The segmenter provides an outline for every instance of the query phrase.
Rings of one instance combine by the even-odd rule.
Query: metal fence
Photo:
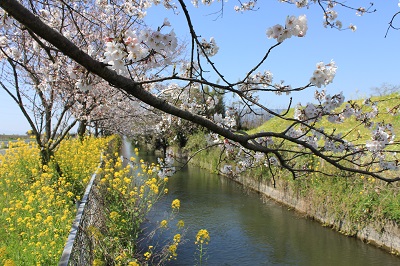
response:
[[[98,179],[96,174],[93,174],[82,198],[79,204],[76,217],[74,221],[58,266],[77,265],[92,265],[94,252],[93,252],[96,239],[95,229],[104,227],[103,206],[103,200],[96,184]]]

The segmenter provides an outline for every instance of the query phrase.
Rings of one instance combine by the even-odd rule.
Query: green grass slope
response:
[[[350,141],[357,139],[356,143],[362,143],[371,138],[370,130],[363,125],[352,116],[344,121],[343,123],[335,124],[328,121],[326,117],[325,117],[315,125],[316,129],[322,127],[329,133],[333,131],[337,134],[338,133],[347,134],[351,128],[353,130],[345,138]],[[376,102],[380,113],[371,120],[376,123],[381,122],[392,124],[395,129],[400,129],[400,116],[391,114],[391,112],[398,113],[400,101],[400,93],[396,93],[388,95],[370,98],[372,102]],[[278,131],[280,132],[286,129],[291,123],[291,121],[286,121],[276,117],[274,117],[259,127],[248,131],[249,135],[258,132]],[[360,107],[362,111],[367,112],[372,110],[371,106],[364,104],[365,99],[361,99],[350,102]],[[293,118],[294,110],[292,107],[285,117],[288,118]],[[343,108],[347,102],[337,109],[343,109]]]

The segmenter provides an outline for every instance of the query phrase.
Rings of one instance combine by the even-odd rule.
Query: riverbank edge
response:
[[[314,206],[311,200],[304,200],[294,191],[290,188],[288,183],[278,181],[275,189],[272,185],[272,183],[264,180],[254,180],[253,178],[244,176],[236,176],[234,177],[225,175],[225,177],[230,179],[240,184],[245,188],[253,190],[279,203],[289,207],[299,213],[310,219],[317,221],[323,225],[331,228],[342,234],[360,239],[364,242],[385,250],[395,255],[400,256],[400,228],[394,221],[377,221],[373,223],[362,225],[361,228],[355,234],[350,232],[354,231],[354,224],[350,224],[344,219],[335,219],[335,214],[331,212],[326,208]]]

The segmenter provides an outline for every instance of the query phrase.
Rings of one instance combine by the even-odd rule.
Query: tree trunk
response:
[[[84,136],[86,131],[87,121],[85,120],[83,120],[79,122],[79,124],[77,132],[78,136],[81,142],[82,141],[83,141]]]
[[[49,165],[51,161],[54,154],[54,152],[48,148],[44,147],[42,147],[40,153],[42,166],[46,165],[47,166]],[[60,166],[56,160],[53,160],[52,162],[54,165],[55,169],[59,175],[60,177],[62,174],[62,172]]]

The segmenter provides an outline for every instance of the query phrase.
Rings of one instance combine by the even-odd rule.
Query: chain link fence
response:
[[[96,174],[93,174],[80,203],[79,204],[76,217],[74,221],[58,266],[77,265],[92,265],[94,258],[94,249],[96,241],[96,237],[100,231],[100,229],[105,227],[104,211],[104,201],[97,185],[98,178]]]

